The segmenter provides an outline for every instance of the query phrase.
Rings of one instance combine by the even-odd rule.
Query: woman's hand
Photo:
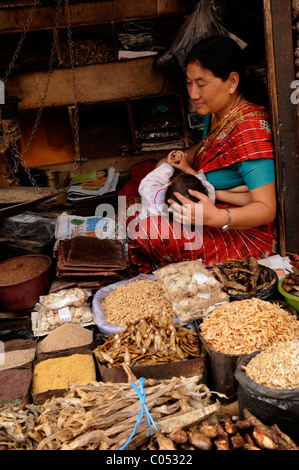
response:
[[[223,227],[227,222],[227,211],[216,207],[207,196],[197,191],[189,190],[190,194],[198,199],[198,202],[194,202],[179,193],[174,193],[178,200],[183,204],[181,205],[170,199],[168,202],[172,205],[167,209],[172,213],[175,221],[184,225],[197,226],[207,225],[215,227]]]
[[[270,224],[275,220],[276,210],[275,183],[270,183],[261,187],[249,191],[251,196],[251,202],[241,207],[230,208],[232,218],[231,227],[237,230],[247,230],[265,224]],[[169,209],[173,214],[174,220],[184,224],[197,225],[201,225],[198,221],[200,220],[200,214],[202,214],[202,225],[207,225],[216,228],[220,228],[227,224],[227,210],[216,207],[207,196],[197,191],[189,190],[190,195],[195,196],[198,200],[197,204],[180,194],[175,193],[175,197],[182,202],[183,206],[170,200],[171,207]]]
[[[191,174],[195,175],[196,173],[189,164],[188,160],[188,156],[187,153],[180,151],[174,150],[170,152],[166,158],[166,163],[167,163],[173,167],[180,170],[184,173]]]

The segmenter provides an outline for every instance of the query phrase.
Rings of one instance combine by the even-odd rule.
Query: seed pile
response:
[[[200,328],[203,338],[212,349],[216,351],[228,354],[249,354],[255,351],[265,349],[273,344],[295,340],[299,340],[299,323],[296,317],[283,309],[276,304],[255,298],[236,301],[219,306],[209,317],[204,318]]]
[[[96,380],[95,366],[94,361],[92,356],[88,354],[74,354],[69,356],[58,357],[39,362],[35,365],[33,373],[33,393],[37,394],[51,390],[60,389],[66,389],[69,383],[74,384],[85,385],[95,380]]]
[[[91,344],[93,339],[93,334],[91,330],[86,329],[80,325],[71,322],[67,322],[56,328],[49,333],[46,338],[37,343],[37,353],[44,353],[54,351],[58,351],[70,348],[78,347],[86,345]]]
[[[247,376],[256,383],[274,389],[290,389],[299,388],[299,341],[291,341],[286,343],[282,343],[278,345],[274,345],[270,347],[253,357],[246,366],[243,367]]]
[[[106,298],[101,301],[101,304],[106,316],[107,322],[114,325],[124,326],[131,322],[153,315],[159,317],[163,313],[175,316],[171,305],[164,296],[163,290],[155,280],[137,280],[126,285],[121,285],[115,290],[110,292]]]
[[[35,348],[32,348],[28,349],[19,349],[5,352],[2,357],[2,353],[0,356],[1,361],[0,364],[0,371],[2,371],[13,368],[18,367],[31,362],[34,360],[35,356]]]
[[[21,257],[9,260],[0,265],[0,285],[5,285],[23,281],[31,278],[44,271],[49,265],[49,260],[45,258],[39,257]]]

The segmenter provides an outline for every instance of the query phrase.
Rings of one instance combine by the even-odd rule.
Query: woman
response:
[[[274,155],[270,126],[267,112],[250,93],[250,76],[247,71],[241,50],[233,39],[226,37],[205,38],[192,49],[187,61],[186,76],[188,93],[198,113],[204,115],[210,115],[210,130],[202,141],[187,150],[176,167],[184,172],[192,170],[194,174],[202,170],[211,184],[215,187],[217,203],[213,204],[207,196],[190,190],[190,195],[195,196],[199,202],[195,203],[182,195],[176,194],[182,205],[170,200],[175,226],[160,218],[140,221],[137,236],[131,240],[129,251],[131,262],[139,267],[141,271],[149,271],[155,260],[164,265],[170,262],[201,258],[206,265],[232,257],[254,256],[258,258],[271,255],[275,252],[275,221],[276,207]],[[193,244],[192,249],[186,249],[186,242],[193,235],[186,232],[186,226],[197,225],[196,219],[199,207],[201,207],[203,228],[200,245]],[[175,236],[170,235],[166,241],[163,234],[174,229]],[[158,165],[166,160],[162,159]]]

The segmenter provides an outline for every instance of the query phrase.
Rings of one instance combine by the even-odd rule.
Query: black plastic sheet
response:
[[[238,364],[235,374],[235,377],[238,383],[238,393],[239,413],[241,418],[245,417],[242,410],[247,409],[265,424],[270,426],[276,423],[282,431],[288,435],[297,443],[299,442],[299,388],[288,390],[273,389],[253,382],[246,374],[242,367],[246,366],[249,362],[259,352],[255,352],[242,358]]]

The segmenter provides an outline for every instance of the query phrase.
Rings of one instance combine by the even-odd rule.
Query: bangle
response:
[[[232,218],[231,213],[229,209],[224,209],[227,211],[228,215],[228,219],[227,224],[226,224],[222,227],[221,228],[222,231],[225,231],[230,229],[231,228],[231,224]]]

